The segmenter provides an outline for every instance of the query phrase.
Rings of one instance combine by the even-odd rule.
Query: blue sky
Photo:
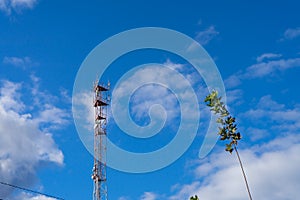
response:
[[[91,50],[101,42],[114,35],[130,29],[144,27],[159,27],[171,29],[187,35],[202,44],[216,64],[224,81],[229,109],[236,116],[243,138],[238,147],[244,163],[252,193],[254,199],[298,199],[300,183],[300,158],[298,154],[300,150],[300,106],[298,89],[300,69],[300,18],[298,1],[159,1],[88,1],[0,0],[0,181],[8,182],[68,199],[91,199],[93,187],[91,176],[93,159],[78,136],[73,119],[71,102],[74,81],[81,64]],[[209,113],[204,104],[203,100],[208,91],[201,77],[193,67],[183,59],[169,52],[145,49],[121,56],[107,69],[102,80],[111,80],[112,93],[119,79],[128,71],[139,65],[150,63],[164,64],[182,74],[193,87],[199,102],[201,117],[196,138],[186,152],[175,162],[160,170],[142,174],[126,173],[108,167],[108,187],[109,199],[124,200],[188,199],[189,196],[196,194],[202,199],[247,199],[247,194],[235,155],[230,155],[223,151],[223,142],[218,142],[210,154],[201,160],[197,156],[208,126]],[[157,84],[143,86],[132,95],[129,109],[133,119],[139,125],[146,125],[149,121],[148,110],[152,104],[161,104],[166,110],[167,117],[165,126],[156,137],[145,139],[136,139],[125,134],[120,130],[112,117],[108,126],[109,138],[119,146],[132,152],[146,152],[158,149],[167,144],[175,135],[180,119],[179,102],[171,91]],[[0,185],[0,198],[5,199],[40,200],[49,198],[26,193]],[[153,78],[158,77],[155,70],[141,69],[136,75],[143,78],[145,74]],[[81,99],[84,105],[88,105],[86,99]],[[171,84],[173,77],[168,77]],[[167,79],[162,73],[160,77]],[[90,116],[87,111],[86,120]]]

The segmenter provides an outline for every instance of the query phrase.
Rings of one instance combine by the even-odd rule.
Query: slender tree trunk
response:
[[[246,176],[242,163],[237,149],[235,145],[234,148],[234,149],[237,155],[239,162],[243,175],[245,182],[247,190],[249,197],[250,200],[252,200],[252,196],[251,195],[250,190]]]

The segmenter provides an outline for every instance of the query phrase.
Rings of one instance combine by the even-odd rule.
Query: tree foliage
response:
[[[213,91],[207,96],[206,96],[205,100],[204,100],[207,105],[214,114],[217,115],[217,123],[220,124],[218,133],[220,136],[220,140],[229,140],[229,143],[226,144],[226,146],[225,150],[229,152],[230,154],[234,151],[235,151],[240,165],[245,182],[247,191],[249,196],[249,199],[252,200],[252,196],[251,195],[250,190],[244,169],[242,163],[241,159],[238,152],[237,147],[238,142],[241,138],[241,134],[237,130],[237,126],[236,122],[235,117],[232,116],[227,109],[225,103],[223,102],[221,97],[218,97],[218,93],[217,91]],[[190,197],[190,200],[199,200],[198,196],[196,194],[195,198],[194,196]]]
[[[225,150],[231,153],[234,149],[234,147],[238,144],[238,140],[240,140],[241,136],[240,132],[237,131],[237,127],[235,119],[235,117],[231,116],[224,103],[221,97],[218,97],[218,91],[214,91],[208,95],[205,99],[205,101],[212,112],[218,116],[217,121],[220,125],[218,134],[220,135],[220,140],[229,140],[230,142],[226,144],[226,146]]]
[[[218,134],[220,135],[220,140],[229,140],[230,142],[226,144],[226,146],[225,150],[231,153],[234,151],[236,152],[242,173],[245,181],[246,187],[248,194],[250,200],[252,200],[252,198],[250,190],[245,172],[242,163],[241,159],[238,152],[237,147],[238,142],[241,138],[241,134],[237,131],[237,125],[235,119],[229,112],[226,108],[226,105],[222,101],[221,97],[218,97],[218,92],[216,91],[212,91],[205,99],[205,101],[210,108],[211,111],[218,116],[217,121],[220,125]]]
[[[196,194],[194,198],[194,196],[190,197],[190,200],[199,200],[198,196]]]

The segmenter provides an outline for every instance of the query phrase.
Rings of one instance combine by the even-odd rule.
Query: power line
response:
[[[54,198],[60,200],[65,200],[62,198],[51,195],[40,192],[25,188],[11,184],[3,182],[0,181],[0,184],[15,188],[25,191],[32,193],[39,194],[47,197]]]

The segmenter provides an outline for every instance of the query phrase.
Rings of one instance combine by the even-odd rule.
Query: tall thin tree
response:
[[[217,91],[213,91],[205,98],[205,102],[212,112],[216,115],[218,116],[217,121],[220,125],[218,134],[220,135],[220,140],[229,140],[230,142],[226,144],[226,146],[225,150],[232,154],[233,151],[235,151],[241,168],[249,198],[251,200],[252,200],[252,198],[249,185],[247,179],[241,159],[237,148],[238,141],[241,139],[241,134],[237,130],[237,125],[235,119],[229,112],[226,107],[226,106],[223,101],[222,103],[222,98],[218,96],[218,92]]]

